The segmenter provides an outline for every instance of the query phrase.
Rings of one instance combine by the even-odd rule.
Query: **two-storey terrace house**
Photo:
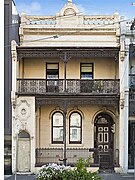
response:
[[[127,125],[124,121],[128,114],[124,99],[125,98],[124,90],[119,86],[123,81],[123,69],[125,61],[122,60],[125,56],[123,46],[119,47],[121,42],[120,37],[119,16],[117,12],[112,15],[85,15],[79,12],[78,8],[70,0],[66,3],[59,13],[54,16],[30,16],[22,13],[21,17],[20,32],[20,46],[14,40],[12,43],[12,98],[12,162],[13,172],[17,171],[22,172],[35,172],[41,165],[53,162],[58,163],[62,163],[73,166],[79,157],[87,158],[92,155],[92,166],[102,169],[109,169],[113,170],[117,167],[125,172],[127,171],[127,165],[128,147],[124,140],[127,135],[127,130],[123,131]]]

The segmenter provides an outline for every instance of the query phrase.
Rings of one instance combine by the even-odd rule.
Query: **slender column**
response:
[[[63,132],[64,130],[63,135],[63,141],[64,145],[63,158],[63,164],[66,165],[66,159],[67,161],[66,152],[66,121],[67,107],[67,103],[65,100],[64,105],[64,117],[63,128],[64,128]]]
[[[67,52],[64,52],[64,92],[66,92],[66,70],[67,58]]]
[[[66,159],[67,161],[66,152],[66,121],[67,107],[67,103],[68,102],[64,101],[64,108],[63,106],[64,111],[64,115],[63,130],[63,141],[64,145],[63,156],[63,164],[66,165]],[[67,52],[64,52],[64,59],[63,57],[64,65],[64,91],[65,93],[67,88],[66,87],[66,66],[68,61],[70,57],[68,55],[67,57]]]

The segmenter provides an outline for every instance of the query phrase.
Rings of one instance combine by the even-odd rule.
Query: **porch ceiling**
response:
[[[18,60],[20,60],[23,58],[36,58],[53,57],[59,57],[63,59],[64,57],[64,53],[66,52],[68,56],[68,57],[72,58],[73,57],[111,57],[116,59],[114,60],[118,60],[119,54],[119,47],[84,47],[34,47],[26,47],[20,46],[16,48],[18,49],[17,50]]]

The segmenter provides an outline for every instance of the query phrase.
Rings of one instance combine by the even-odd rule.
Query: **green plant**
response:
[[[85,160],[86,159],[81,158],[77,161],[76,166],[74,169],[72,169],[68,166],[66,166],[62,165],[62,166],[55,164],[51,164],[43,166],[40,171],[38,175],[37,176],[37,180],[99,180],[102,178],[98,176],[97,172],[93,172],[93,173],[88,171],[86,167],[86,166],[90,166],[91,162],[91,158],[89,156],[89,158]]]

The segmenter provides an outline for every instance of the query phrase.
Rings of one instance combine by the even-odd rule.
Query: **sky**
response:
[[[73,2],[78,8],[81,13],[82,11],[84,15],[110,15],[117,11],[118,11],[120,16],[125,16],[125,18],[129,19],[133,19],[135,16],[135,6],[132,6],[132,3],[135,2],[135,0],[131,1],[133,0],[73,0]],[[16,4],[17,10],[19,14],[23,11],[27,14],[30,15],[56,15],[67,2],[67,0],[14,0],[15,4]]]

